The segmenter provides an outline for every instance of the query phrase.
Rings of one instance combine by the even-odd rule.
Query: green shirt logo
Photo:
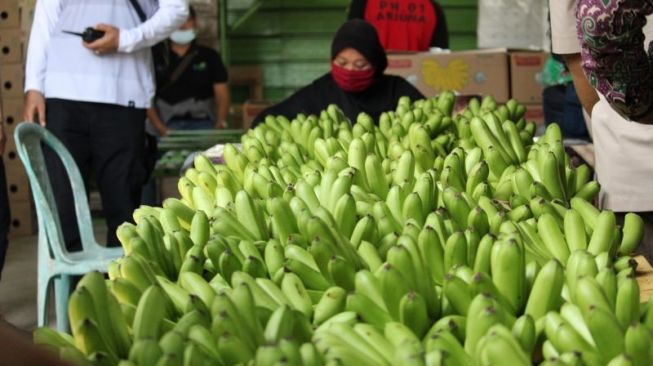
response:
[[[202,62],[194,64],[193,65],[193,70],[196,71],[204,71],[207,67],[207,66],[206,62]]]

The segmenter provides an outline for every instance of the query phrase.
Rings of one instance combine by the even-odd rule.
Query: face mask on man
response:
[[[332,63],[332,68],[331,73],[334,80],[340,88],[347,92],[360,92],[365,90],[374,82],[375,71],[372,67],[364,70],[349,70],[334,63]]]
[[[186,30],[178,30],[173,32],[170,36],[170,40],[175,43],[180,44],[188,44],[192,42],[195,38],[196,34],[194,29],[190,29]]]

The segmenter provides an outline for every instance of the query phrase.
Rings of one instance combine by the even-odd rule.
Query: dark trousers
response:
[[[543,90],[543,106],[546,125],[554,122],[559,123],[564,138],[572,138],[577,139],[590,140],[582,111],[582,107],[575,90],[573,83],[548,87]]]
[[[0,158],[0,277],[4,265],[6,252],[8,245],[8,237],[10,226],[10,209],[8,199],[8,195],[4,165],[1,156]]]
[[[46,113],[47,129],[62,141],[73,157],[80,171],[86,188],[92,171],[97,182],[102,201],[103,210],[107,225],[107,246],[119,246],[115,233],[117,226],[126,221],[132,221],[132,214],[140,202],[141,189],[145,176],[144,161],[143,157],[145,110],[108,104],[81,102],[49,98],[46,102]],[[81,246],[72,192],[68,177],[60,161],[50,149],[45,149],[46,162],[58,209],[65,242],[69,250],[80,250]]]

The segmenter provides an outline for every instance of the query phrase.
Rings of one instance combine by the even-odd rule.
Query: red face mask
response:
[[[371,68],[364,70],[349,70],[332,63],[332,68],[331,72],[334,80],[340,88],[347,92],[360,92],[365,90],[373,83],[375,72],[373,68]]]

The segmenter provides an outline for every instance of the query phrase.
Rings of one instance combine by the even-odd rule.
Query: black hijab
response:
[[[387,59],[385,51],[380,42],[377,31],[372,25],[365,21],[360,19],[352,19],[344,23],[338,30],[332,43],[331,54],[331,61],[345,48],[352,48],[361,53],[374,68],[377,76],[383,74],[387,66]]]

